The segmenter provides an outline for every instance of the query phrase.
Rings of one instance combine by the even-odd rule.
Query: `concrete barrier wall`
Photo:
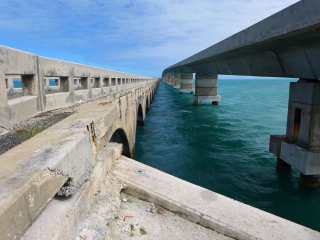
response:
[[[0,46],[0,58],[1,62],[0,69],[0,127],[9,128],[15,124],[42,111],[46,111],[73,105],[73,104],[86,101],[141,85],[142,86],[147,82],[155,79],[148,77],[98,68],[90,66],[37,56],[33,54],[22,51],[9,48],[4,46]],[[23,97],[8,100],[7,94],[11,91],[7,89],[8,81],[4,80],[13,75],[21,76]],[[60,80],[58,86],[48,87],[48,81],[49,77]],[[60,91],[53,93],[45,93],[49,89],[55,91]],[[111,88],[111,79],[117,79]],[[104,88],[104,83],[109,86]]]
[[[92,175],[92,171],[100,171],[98,156],[108,143],[117,130],[121,129],[128,145],[128,155],[132,156],[134,151],[137,121],[137,107],[141,105],[143,110],[143,122],[145,118],[147,103],[145,99],[151,97],[151,93],[155,91],[158,85],[158,81],[151,80],[146,82],[123,85],[123,87],[128,89],[95,99],[72,107],[77,108],[75,113],[65,119],[5,153],[0,156],[0,239],[18,239],[37,218],[39,214],[43,211],[57,193],[67,196],[71,195],[75,197],[81,195],[88,205],[82,209],[80,219],[74,219],[75,230],[72,234],[76,233],[78,228],[85,217],[87,209],[90,204],[91,198],[78,191]],[[29,106],[36,106],[37,96],[23,96],[30,102]],[[101,159],[108,165],[115,159],[111,157],[109,160]],[[50,222],[46,230],[55,232]],[[66,92],[56,93],[63,96],[60,99],[71,93]],[[98,186],[93,189],[89,188],[90,194],[94,194]],[[87,90],[79,90],[83,95],[87,94]],[[101,173],[100,180],[105,177],[105,173]],[[72,239],[65,236],[59,239]],[[55,94],[48,95],[54,99]],[[34,239],[47,239],[39,237]],[[20,108],[14,111],[22,111]]]

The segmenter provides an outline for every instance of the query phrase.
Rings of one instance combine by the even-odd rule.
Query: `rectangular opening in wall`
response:
[[[121,78],[118,78],[117,81],[117,85],[121,85]]]
[[[299,134],[301,119],[301,109],[299,108],[295,108],[294,123],[293,136],[293,140],[296,144],[297,142],[298,144]]]
[[[69,92],[69,83],[68,79],[70,78],[66,77],[60,77],[60,91],[63,92]]]
[[[103,81],[103,87],[109,87],[109,78],[104,78]]]
[[[116,78],[112,78],[111,81],[112,86],[116,86]]]
[[[87,89],[88,89],[88,78],[87,77],[83,77],[79,80],[81,80],[80,89],[84,90]]]
[[[7,98],[8,100],[23,96],[22,83],[21,76],[16,76],[8,75],[10,76],[6,76],[5,81],[6,86]]]
[[[29,96],[36,95],[36,89],[34,75],[23,75],[21,76],[22,90],[23,96]],[[18,80],[17,79],[13,79],[14,86],[20,86],[20,82],[14,80]],[[16,81],[16,85],[15,83]]]
[[[49,79],[48,83],[49,81],[49,85],[50,87],[59,86],[59,84],[58,79]]]
[[[100,78],[94,78],[93,88],[100,88]]]
[[[74,90],[79,90],[80,88],[80,79],[76,78],[74,80]]]
[[[50,94],[60,92],[60,79],[55,77],[56,78],[45,77],[44,80],[45,92],[46,94]]]
[[[22,80],[20,79],[13,79],[13,87],[16,88],[22,88]]]

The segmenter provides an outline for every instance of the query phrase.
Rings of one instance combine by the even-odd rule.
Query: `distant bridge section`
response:
[[[0,46],[0,127],[9,128],[27,118],[35,115],[38,113],[64,107],[72,106],[80,103],[89,102],[95,99],[124,91],[130,89],[145,86],[157,79],[138,75],[120,72],[79,64],[37,56],[33,54],[3,46]],[[13,78],[21,78],[21,88],[14,88]],[[49,79],[55,80],[55,86],[49,87]]]
[[[192,56],[165,69],[163,73],[171,72],[207,73],[214,74],[256,76],[283,77],[312,79],[320,79],[320,62],[318,61],[320,52],[320,0],[303,0],[271,16],[236,34]]]
[[[163,81],[176,88],[180,85],[180,93],[186,92],[195,93],[193,100],[194,104],[199,106],[201,102],[211,102],[217,106],[221,99],[218,93],[218,74],[233,75],[299,78],[298,82],[290,84],[289,103],[287,121],[287,130],[285,135],[275,135],[270,137],[270,151],[277,156],[277,169],[288,169],[292,166],[300,171],[300,184],[309,187],[317,187],[319,183],[320,167],[320,128],[319,124],[320,112],[320,61],[320,0],[302,0],[238,33],[176,64],[165,69],[162,76]],[[195,73],[195,92],[193,88],[193,73]]]

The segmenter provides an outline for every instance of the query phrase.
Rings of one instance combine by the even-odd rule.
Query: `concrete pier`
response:
[[[213,105],[219,105],[220,100],[221,102],[221,98],[218,94],[217,96],[218,90],[218,79],[217,74],[205,74],[197,73],[195,77],[195,94],[193,97],[193,101],[194,105],[196,105],[200,106],[202,101],[203,102],[212,102]]]
[[[180,94],[185,93],[189,93],[193,94],[194,93],[193,82],[193,73],[181,73],[181,79],[180,90]]]
[[[181,73],[174,73],[173,76],[173,85],[174,89],[176,89],[180,88],[181,78]]]
[[[318,181],[320,173],[320,128],[319,124],[320,110],[320,83],[318,80],[304,80],[302,79],[297,82],[290,83],[289,104],[288,108],[287,127],[286,135],[274,135],[270,137],[270,151],[277,156],[277,169],[287,169],[291,166],[297,169],[301,172],[300,179],[300,185],[313,188],[318,187]]]

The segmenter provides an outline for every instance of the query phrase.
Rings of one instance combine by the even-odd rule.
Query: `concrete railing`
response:
[[[0,105],[0,127],[9,128],[15,124],[42,111],[46,111],[69,106],[92,99],[128,89],[138,85],[142,85],[147,81],[154,80],[153,78],[98,68],[90,66],[37,56],[33,54],[3,46],[0,46],[0,58],[1,62],[0,69]],[[14,88],[12,78],[21,78],[22,89]],[[8,94],[16,94],[22,92],[22,96],[8,100]],[[56,86],[49,86],[49,79],[56,79]]]

